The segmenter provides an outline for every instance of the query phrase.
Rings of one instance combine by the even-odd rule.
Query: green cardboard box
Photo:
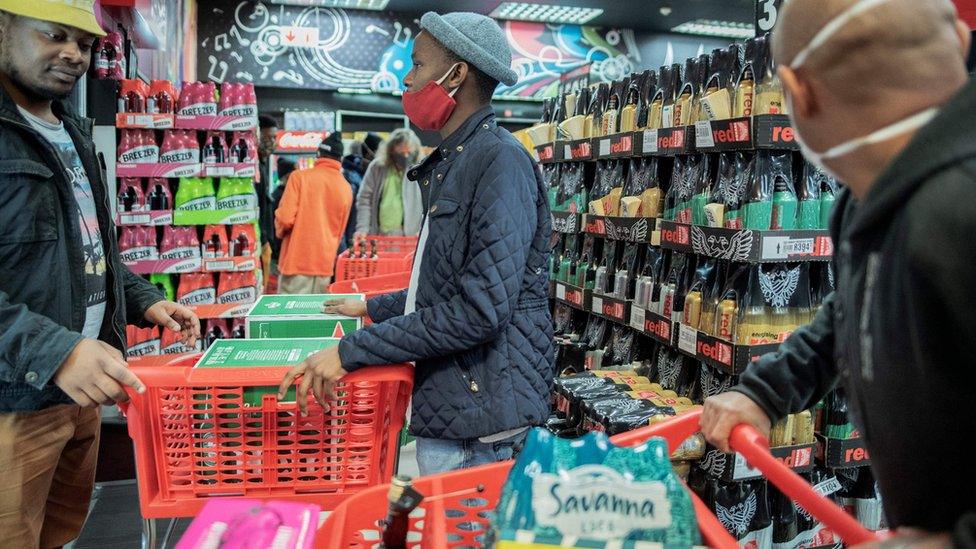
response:
[[[322,305],[325,301],[348,298],[364,300],[363,294],[330,294],[284,295],[272,294],[261,296],[248,313],[245,324],[246,337],[256,339],[279,338],[339,338],[362,327],[362,319],[320,313]]]
[[[223,368],[293,366],[300,363],[313,354],[324,349],[338,345],[339,338],[295,338],[293,339],[228,339],[215,341],[197,363],[195,368]],[[262,397],[266,394],[276,394],[277,387],[262,386],[258,387],[245,387],[243,393],[244,405],[256,407],[261,405]],[[289,390],[284,401],[294,401],[296,397],[294,384]],[[233,383],[234,379],[228,379],[228,383]]]

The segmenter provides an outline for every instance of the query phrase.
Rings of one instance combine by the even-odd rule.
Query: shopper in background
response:
[[[259,140],[258,147],[259,169],[259,180],[255,184],[255,190],[258,198],[259,220],[259,226],[263,248],[266,244],[270,250],[274,232],[274,210],[271,201],[270,187],[271,181],[270,156],[274,153],[278,128],[277,123],[274,118],[266,115],[259,115]]]
[[[295,170],[296,166],[294,161],[284,158],[278,158],[277,165],[278,183],[271,197],[271,211],[276,212],[279,207],[287,184],[287,180],[290,174]],[[276,234],[272,233],[270,238],[272,250],[272,257],[276,263],[280,259],[281,239]]]
[[[381,137],[374,133],[368,131],[363,141],[362,156],[366,163],[367,167],[375,158],[380,145],[382,141]]]
[[[334,383],[347,373],[368,365],[416,362],[410,432],[417,437],[417,458],[423,475],[511,458],[530,427],[542,424],[548,416],[551,385],[555,373],[552,322],[547,301],[550,218],[542,175],[524,147],[497,123],[490,102],[498,81],[512,86],[517,82],[506,37],[493,20],[471,12],[442,15],[425,13],[413,49],[413,67],[405,79],[404,108],[411,121],[421,129],[438,130],[444,140],[437,149],[408,175],[420,184],[427,211],[408,290],[370,300],[367,304],[353,301],[327,304],[326,310],[371,317],[375,324],[346,336],[337,347],[318,353],[290,371],[280,386],[280,397],[296,377],[301,375],[298,402],[304,412],[309,388],[321,404],[331,397]]]
[[[871,459],[890,527],[900,529],[899,544],[974,546],[976,530],[976,481],[971,470],[972,456],[960,449],[976,432],[976,410],[971,402],[976,379],[971,347],[976,338],[976,214],[976,143],[971,134],[976,124],[976,81],[968,81],[964,63],[971,35],[949,0],[793,0],[785,4],[772,44],[797,137],[807,159],[837,176],[848,188],[838,197],[831,230],[836,252],[837,287],[809,326],[799,330],[778,349],[749,367],[731,392],[706,400],[702,426],[706,437],[721,450],[728,450],[728,435],[734,425],[746,422],[768,432],[771,421],[814,406],[838,381],[843,384]]]
[[[415,162],[420,149],[420,141],[411,129],[399,128],[392,132],[388,138],[379,145],[376,159],[370,163],[356,199],[356,228],[353,240],[361,241],[368,235],[411,236],[419,234],[423,215],[420,189],[417,182],[406,178],[407,167]]]
[[[131,273],[120,261],[115,231],[108,206],[109,195],[90,132],[92,121],[77,117],[65,100],[88,69],[96,36],[104,35],[93,14],[92,3],[74,2],[0,0],[0,291],[0,538],[4,547],[59,547],[76,538],[85,520],[94,482],[100,427],[99,405],[127,400],[124,386],[143,393],[145,385],[128,369],[124,357],[126,324],[157,325],[180,332],[191,347],[200,334],[199,321],[189,309],[165,300],[151,283]]]
[[[342,174],[340,160],[343,155],[343,145],[340,132],[333,132],[319,146],[317,159],[313,168],[291,172],[280,204],[275,213],[276,234],[282,241],[279,269],[281,276],[279,286],[281,293],[290,294],[325,293],[333,275],[338,247],[348,220],[353,198],[350,186]]]
[[[343,157],[342,162],[343,174],[349,183],[354,196],[354,201],[339,250],[340,253],[346,250],[353,241],[357,220],[357,211],[355,201],[355,197],[358,196],[362,183],[363,177],[367,169],[367,164],[361,155],[363,145],[362,142],[352,142],[350,149],[350,153]]]

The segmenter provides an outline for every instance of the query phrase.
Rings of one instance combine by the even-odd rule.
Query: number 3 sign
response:
[[[757,36],[772,31],[778,19],[783,0],[757,0],[756,5],[756,30]]]

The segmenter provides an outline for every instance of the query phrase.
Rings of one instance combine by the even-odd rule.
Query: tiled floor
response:
[[[143,522],[139,512],[138,495],[135,480],[104,483],[96,487],[88,520],[80,537],[73,544],[69,544],[65,549],[132,549],[141,547]],[[188,526],[191,519],[162,519],[157,521],[157,548],[173,547]],[[416,443],[412,442],[401,449],[399,468],[399,473],[415,477],[419,475],[416,459]]]

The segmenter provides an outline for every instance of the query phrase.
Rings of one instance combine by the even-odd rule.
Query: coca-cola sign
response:
[[[327,133],[323,132],[305,131],[279,131],[276,137],[276,150],[280,151],[299,152],[316,152],[322,141],[327,137]]]

